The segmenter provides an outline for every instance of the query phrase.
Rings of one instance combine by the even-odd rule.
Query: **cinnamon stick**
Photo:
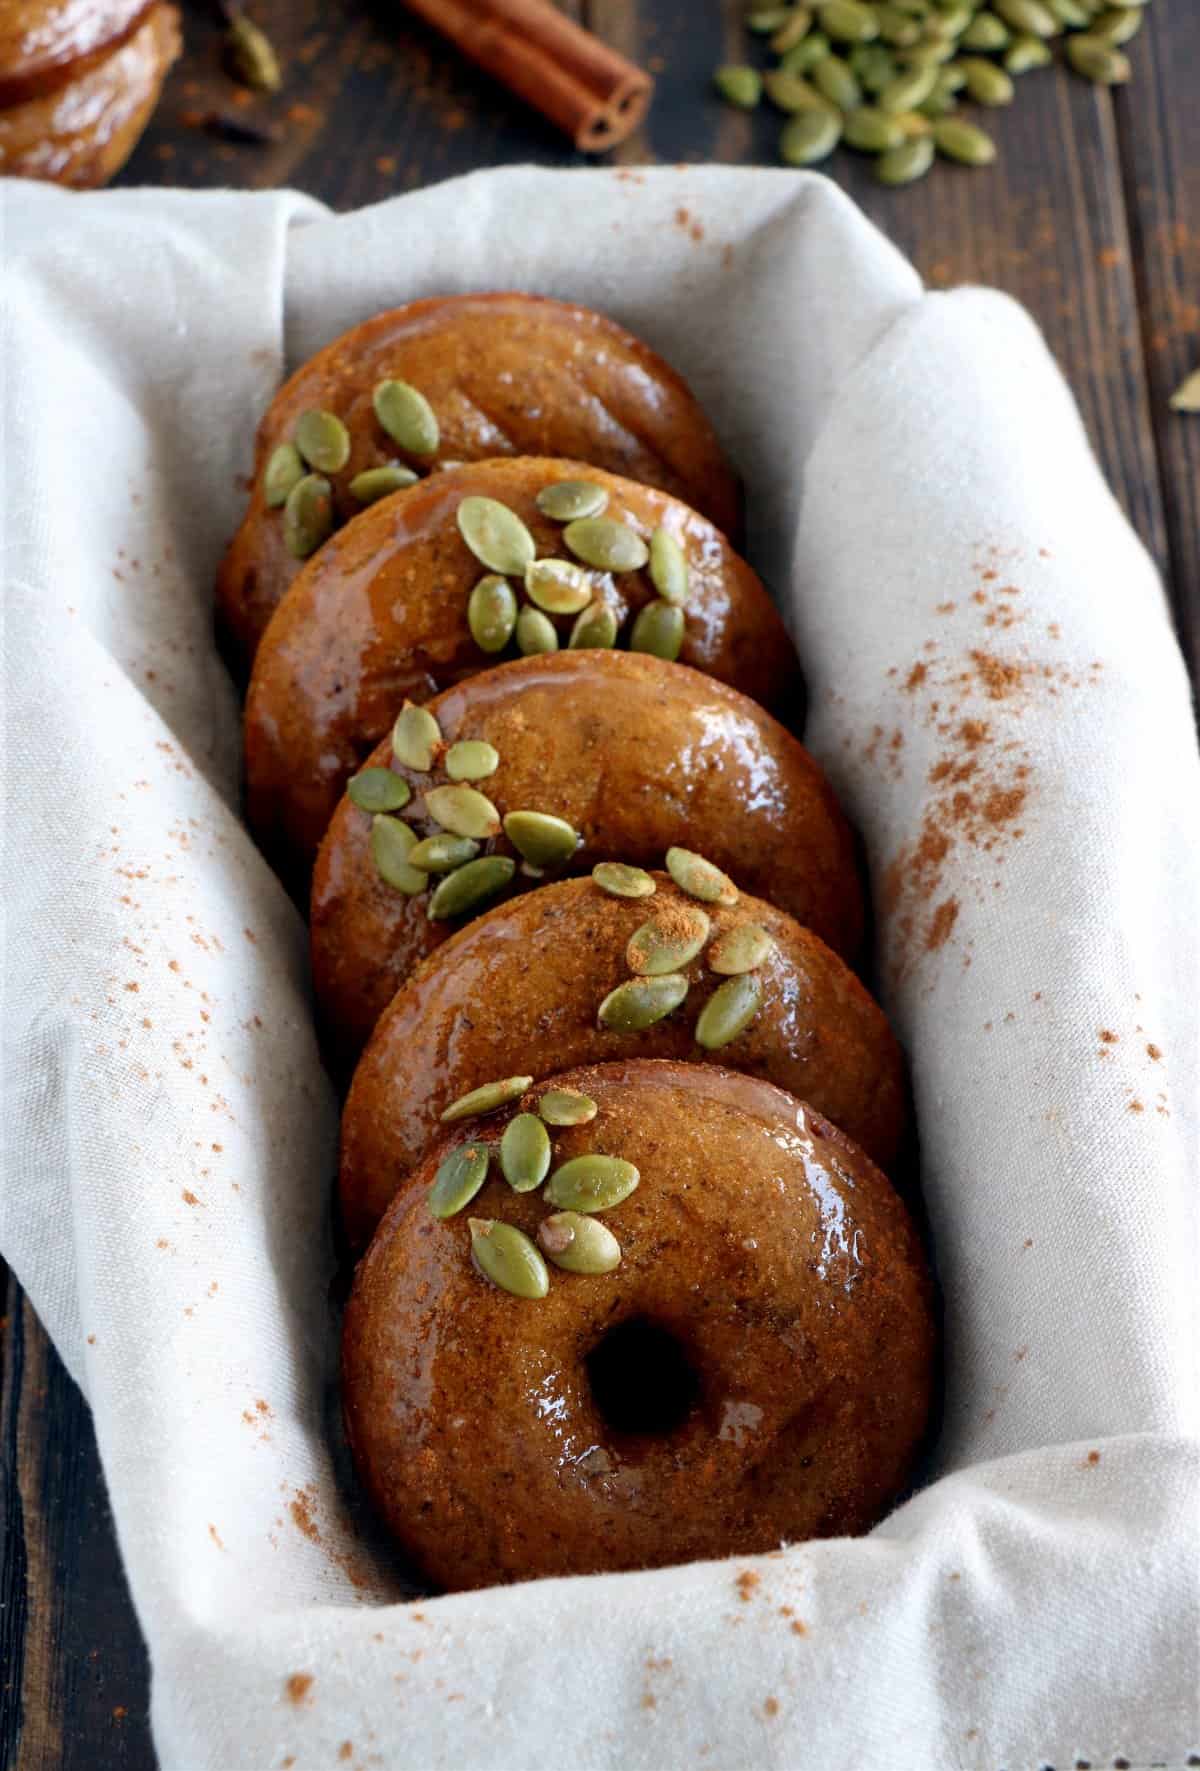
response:
[[[407,0],[408,7],[452,41],[464,54],[569,135],[579,150],[596,153],[617,145],[633,132],[647,113],[653,89],[652,77],[569,19],[546,0]]]

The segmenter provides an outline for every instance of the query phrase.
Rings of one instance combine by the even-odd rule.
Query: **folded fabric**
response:
[[[1200,1763],[1200,1452],[1197,1447],[1198,761],[1186,679],[1155,572],[1103,484],[1070,398],[1027,316],[987,291],[925,295],[913,271],[833,186],[810,174],[709,170],[483,173],[337,219],[301,197],[122,192],[75,198],[14,182],[2,187],[6,732],[5,1168],[0,1244],[90,1401],[131,1587],[152,1656],[155,1742],[166,1771],[340,1765],[423,1767],[960,1767],[970,1770]],[[809,737],[866,840],[877,912],[883,998],[910,1055],[945,1324],[945,1413],[927,1485],[865,1539],[800,1545],[748,1560],[414,1600],[334,1461],[336,1323],[329,1301],[335,1106],[312,1037],[303,924],[239,824],[237,701],[211,645],[211,579],[240,511],[257,419],[284,370],[372,311],[420,296],[503,285],[597,305],[650,341],[690,380],[746,478],[753,556],[786,608],[811,685]]]

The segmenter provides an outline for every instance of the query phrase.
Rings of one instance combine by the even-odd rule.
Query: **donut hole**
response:
[[[701,1383],[680,1341],[666,1327],[641,1317],[624,1320],[610,1329],[584,1360],[594,1403],[606,1426],[615,1433],[631,1435],[668,1435],[680,1427],[700,1400]]]

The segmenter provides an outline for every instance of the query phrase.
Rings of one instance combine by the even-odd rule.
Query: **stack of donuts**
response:
[[[257,839],[295,895],[310,902],[313,979],[323,1045],[332,1073],[346,1083],[339,1175],[340,1222],[358,1261],[344,1324],[342,1378],[346,1431],[361,1485],[413,1564],[441,1588],[681,1562],[867,1529],[905,1486],[931,1407],[934,1338],[928,1270],[911,1218],[889,1179],[907,1116],[902,1056],[880,1010],[854,972],[865,917],[851,834],[826,779],[790,729],[802,707],[798,661],[769,596],[727,536],[740,532],[739,489],[709,424],[682,380],[647,347],[598,313],[521,293],[427,299],[371,319],[329,345],[286,384],[260,424],[251,504],[219,574],[219,620],[233,665],[244,674],[247,813]]]

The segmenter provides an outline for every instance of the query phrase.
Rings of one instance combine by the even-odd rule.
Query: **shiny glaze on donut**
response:
[[[86,68],[127,39],[143,23],[155,0],[0,0],[0,108],[23,104],[79,77]]]

